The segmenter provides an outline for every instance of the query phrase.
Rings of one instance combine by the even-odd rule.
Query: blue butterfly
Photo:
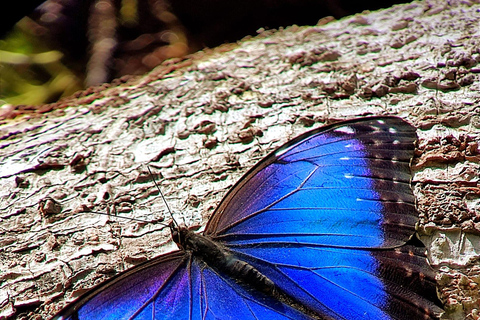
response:
[[[310,131],[285,144],[258,163],[228,192],[210,219],[202,236],[173,222],[170,226],[173,238],[180,250],[164,255],[133,268],[102,284],[60,312],[56,319],[343,319],[437,319],[442,311],[437,298],[433,271],[429,268],[421,246],[413,238],[417,216],[410,184],[410,161],[413,156],[416,129],[403,120],[395,117],[372,117],[338,123]]]

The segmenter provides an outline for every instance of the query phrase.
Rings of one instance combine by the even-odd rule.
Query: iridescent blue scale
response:
[[[101,285],[62,311],[57,317],[63,319],[406,319],[437,319],[440,313],[433,274],[426,261],[422,248],[411,239],[414,234],[417,216],[410,184],[410,161],[413,156],[416,130],[404,120],[394,117],[372,117],[338,123],[308,132],[289,142],[265,158],[249,171],[227,194],[211,217],[203,236],[171,224],[173,238],[181,250],[164,255],[121,274]]]

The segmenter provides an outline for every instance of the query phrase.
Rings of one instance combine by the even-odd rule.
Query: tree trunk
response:
[[[202,226],[227,190],[252,166],[275,148],[308,129],[339,120],[369,115],[399,115],[417,126],[419,138],[414,167],[413,184],[421,219],[419,229],[427,245],[430,261],[438,274],[439,291],[450,319],[480,319],[480,249],[479,131],[480,71],[480,3],[476,1],[449,1],[434,0],[395,6],[385,10],[361,14],[336,21],[324,18],[314,27],[292,27],[277,31],[264,31],[258,36],[195,54],[182,60],[166,62],[147,75],[93,88],[55,104],[44,106],[31,113],[27,107],[4,107],[1,126],[0,171],[0,318],[38,319],[50,317],[63,306],[96,284],[136,264],[174,249],[166,223],[171,219],[146,169],[149,164],[177,220],[189,226]],[[87,212],[109,213],[152,222],[145,223]]]

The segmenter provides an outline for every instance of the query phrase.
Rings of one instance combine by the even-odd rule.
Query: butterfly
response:
[[[174,222],[170,224],[172,237],[179,249],[146,262],[118,275],[95,288],[60,312],[55,319],[343,319],[437,319],[442,311],[437,297],[433,271],[429,267],[421,243],[414,238],[417,215],[414,198],[410,185],[410,162],[413,157],[416,129],[398,117],[367,117],[338,123],[312,130],[290,141],[270,154],[253,167],[230,189],[209,220],[202,235]]]

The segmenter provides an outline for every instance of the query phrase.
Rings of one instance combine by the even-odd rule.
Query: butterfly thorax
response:
[[[268,278],[250,264],[239,259],[227,249],[210,238],[206,236],[196,233],[184,227],[176,227],[171,225],[172,237],[181,250],[192,252],[193,256],[201,260],[212,268],[236,280],[263,292],[270,293],[274,291],[274,283]]]

